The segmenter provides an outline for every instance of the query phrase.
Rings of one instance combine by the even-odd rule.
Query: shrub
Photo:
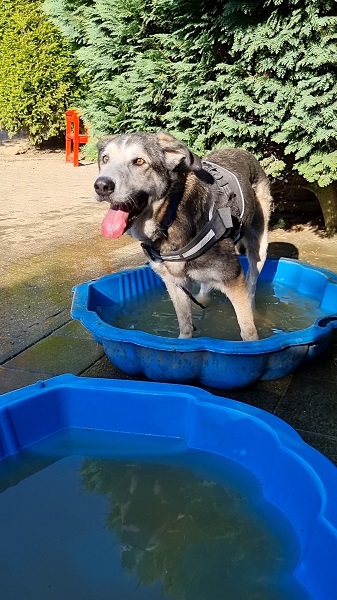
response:
[[[65,111],[73,102],[75,106],[84,90],[84,84],[77,74],[78,68],[75,62],[68,42],[42,12],[40,0],[0,0],[0,124],[12,134],[25,129],[32,142],[37,143],[58,135],[65,127]]]

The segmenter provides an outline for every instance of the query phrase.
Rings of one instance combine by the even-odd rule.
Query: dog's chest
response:
[[[175,280],[184,280],[186,277],[186,263],[171,263],[157,262],[151,261],[151,266],[154,271],[164,280],[171,280],[175,282]]]
[[[128,232],[132,237],[141,241],[148,242],[158,239],[161,235],[161,228],[160,230],[158,215],[161,211],[163,207],[164,200],[158,200],[147,206],[135,220]]]

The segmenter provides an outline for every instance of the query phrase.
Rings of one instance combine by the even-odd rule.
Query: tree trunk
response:
[[[314,183],[309,183],[307,182],[301,186],[313,192],[317,197],[320,203],[325,223],[326,231],[328,236],[331,237],[337,233],[337,183],[334,182],[325,187],[321,187]]]

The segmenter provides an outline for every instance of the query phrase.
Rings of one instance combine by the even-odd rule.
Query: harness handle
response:
[[[149,259],[156,262],[169,261],[188,261],[197,258],[203,254],[219,240],[230,236],[231,235],[235,244],[238,242],[242,234],[242,218],[245,206],[243,194],[241,187],[236,176],[223,167],[214,163],[207,161],[202,161],[203,168],[211,174],[218,187],[218,197],[216,203],[219,207],[215,209],[213,214],[209,221],[205,224],[199,233],[185,246],[181,249],[167,253],[161,253],[149,244],[144,242],[140,243],[144,252]],[[234,196],[237,201],[240,214],[239,218],[233,216],[227,201]],[[174,197],[174,215],[181,198],[178,195]],[[171,223],[172,215],[170,212],[169,219],[165,224],[167,229]],[[235,222],[235,227],[233,224],[233,218]]]

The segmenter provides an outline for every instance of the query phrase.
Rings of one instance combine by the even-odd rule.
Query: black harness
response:
[[[245,201],[241,186],[235,174],[222,167],[217,164],[207,161],[202,161],[203,169],[211,175],[218,187],[218,197],[213,207],[209,216],[209,220],[195,237],[185,246],[181,249],[167,253],[161,253],[147,243],[140,244],[148,258],[153,261],[186,261],[194,259],[202,255],[219,240],[230,236],[236,244],[241,237],[242,221],[245,209]],[[173,219],[172,215],[176,212],[180,197],[175,196],[172,203],[171,210],[162,227],[162,231],[167,230]]]

